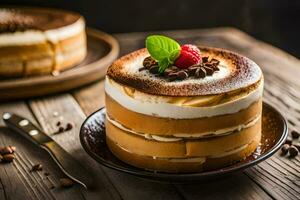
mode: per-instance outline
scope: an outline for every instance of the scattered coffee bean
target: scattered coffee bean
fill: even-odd
[[[291,145],[292,143],[292,138],[290,137],[288,137],[285,142],[285,144],[287,144]]]
[[[149,68],[149,72],[153,74],[158,74],[159,72],[159,66],[158,65],[154,65]]]
[[[172,66],[168,68],[164,71],[163,75],[166,77],[169,77],[167,76],[171,73],[175,73],[179,71],[180,69],[175,66]]]
[[[172,66],[166,69],[169,69],[175,72],[179,71],[181,69],[177,67],[173,65],[174,66]]]
[[[150,56],[148,57],[146,57],[143,62],[143,66],[148,69],[152,66],[155,65],[157,65],[157,62]]]
[[[12,162],[14,159],[15,158],[13,154],[7,154],[3,155],[2,161],[3,160],[5,162]]]
[[[284,144],[281,148],[282,154],[285,155],[288,153],[290,146],[289,144]]]
[[[38,171],[42,171],[43,169],[42,165],[40,164],[36,164],[31,168],[31,172]]]
[[[71,130],[73,127],[74,126],[70,123],[67,123],[65,130],[66,131]]]
[[[185,71],[181,70],[182,71],[177,72],[177,80],[183,80],[187,78],[188,76],[188,75]]]
[[[172,70],[168,69],[166,69],[163,74],[164,76],[168,77],[169,74],[173,72]]]
[[[292,138],[297,139],[300,137],[300,133],[295,130],[294,130],[292,131],[291,132]]]
[[[74,184],[74,183],[71,179],[67,178],[62,178],[61,177],[60,182],[61,187],[65,187],[64,188],[68,187],[72,187]]]
[[[13,151],[10,146],[4,146],[6,147],[2,147],[0,150],[0,154],[4,155],[7,154],[12,154],[13,152]]]
[[[168,74],[168,78],[171,82],[172,81],[176,80],[178,75],[177,72],[173,72]]]
[[[56,124],[56,126],[60,126],[61,124],[61,122],[59,120]]]
[[[139,71],[142,71],[148,69],[146,67],[143,67],[139,68]]]
[[[64,132],[64,128],[63,127],[59,127],[58,132],[59,133],[60,133]]]
[[[299,152],[300,150],[300,143],[297,143],[292,145],[295,146],[298,150]]]
[[[289,154],[291,158],[293,158],[297,156],[299,152],[297,148],[295,146],[291,145],[289,149]]]

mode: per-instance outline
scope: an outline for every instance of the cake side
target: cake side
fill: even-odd
[[[151,53],[151,58],[146,49],[138,50],[119,59],[109,67],[105,82],[106,126],[106,139],[108,146],[114,155],[123,161],[134,166],[145,169],[172,173],[191,172],[198,172],[226,166],[245,158],[255,151],[259,144],[261,137],[262,98],[264,81],[261,70],[254,62],[243,56],[221,49],[206,47],[196,47],[192,45],[182,45],[180,53],[176,58],[172,58],[173,53],[167,53],[162,50],[165,46],[163,41],[165,37],[157,36],[158,41],[153,48],[157,50],[160,54]],[[178,73],[178,69],[184,77],[171,78],[170,73]],[[171,60],[167,60],[168,66],[164,64],[164,54],[171,55]],[[171,41],[173,45],[170,52],[179,47]],[[199,76],[199,70],[203,70],[205,75]],[[189,73],[192,68],[196,68],[196,73]],[[172,65],[172,63],[176,65],[175,69]]]
[[[29,8],[4,8],[0,9],[0,31],[0,76],[5,77],[11,77],[26,76],[48,74],[56,74],[60,71],[73,67],[84,59],[87,53],[86,44],[85,23],[82,16],[72,12],[53,9],[39,8]]]

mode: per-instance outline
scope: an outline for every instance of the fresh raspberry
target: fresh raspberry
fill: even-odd
[[[201,62],[201,58],[200,51],[195,45],[187,44],[181,46],[181,51],[179,57],[176,59],[175,64],[178,68],[184,68],[182,69],[188,68],[188,67],[193,65],[198,64]]]

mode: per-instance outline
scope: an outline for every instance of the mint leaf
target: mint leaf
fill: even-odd
[[[169,66],[171,64],[167,58],[164,59],[160,61],[158,61],[159,71],[159,73],[163,73]]]
[[[174,40],[165,36],[159,35],[151,35],[153,36],[148,36],[146,39],[146,47],[152,58],[153,58],[158,62],[159,66],[159,72],[162,73],[164,72],[166,68],[173,64],[177,57],[179,56],[181,48],[179,44]]]

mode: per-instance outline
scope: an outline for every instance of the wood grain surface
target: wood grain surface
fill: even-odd
[[[64,176],[47,154],[21,137],[15,134],[4,127],[0,128],[0,145],[14,145],[18,148],[16,158],[12,164],[0,165],[0,199],[144,199],[266,199],[300,199],[300,161],[299,156],[293,160],[282,156],[278,153],[260,164],[243,172],[219,179],[200,183],[180,184],[169,184],[149,181],[111,170],[101,166],[89,157],[80,146],[78,136],[79,128],[85,117],[104,105],[104,87],[103,80],[68,93],[22,101],[0,104],[0,114],[6,111],[15,112],[34,121],[38,125],[86,167],[94,176],[97,181],[97,191],[86,191],[78,186],[66,189],[59,188],[59,178]],[[224,48],[235,51],[252,59],[260,65],[263,70],[265,78],[265,85],[264,100],[276,107],[285,115],[289,122],[289,128],[300,130],[300,64],[299,60],[278,49],[254,39],[244,33],[232,28],[217,28],[202,30],[188,30],[161,32],[174,38],[183,43],[193,43]],[[149,33],[130,33],[115,35],[120,44],[122,55],[144,46],[144,39]],[[70,122],[74,124],[73,130],[58,134],[54,134],[58,128],[56,124],[59,120],[64,124]],[[28,173],[34,163],[42,163],[45,169],[41,172]],[[43,175],[46,171],[50,173],[50,181]],[[51,183],[56,187],[51,190]],[[58,113],[57,117],[54,113]]]

